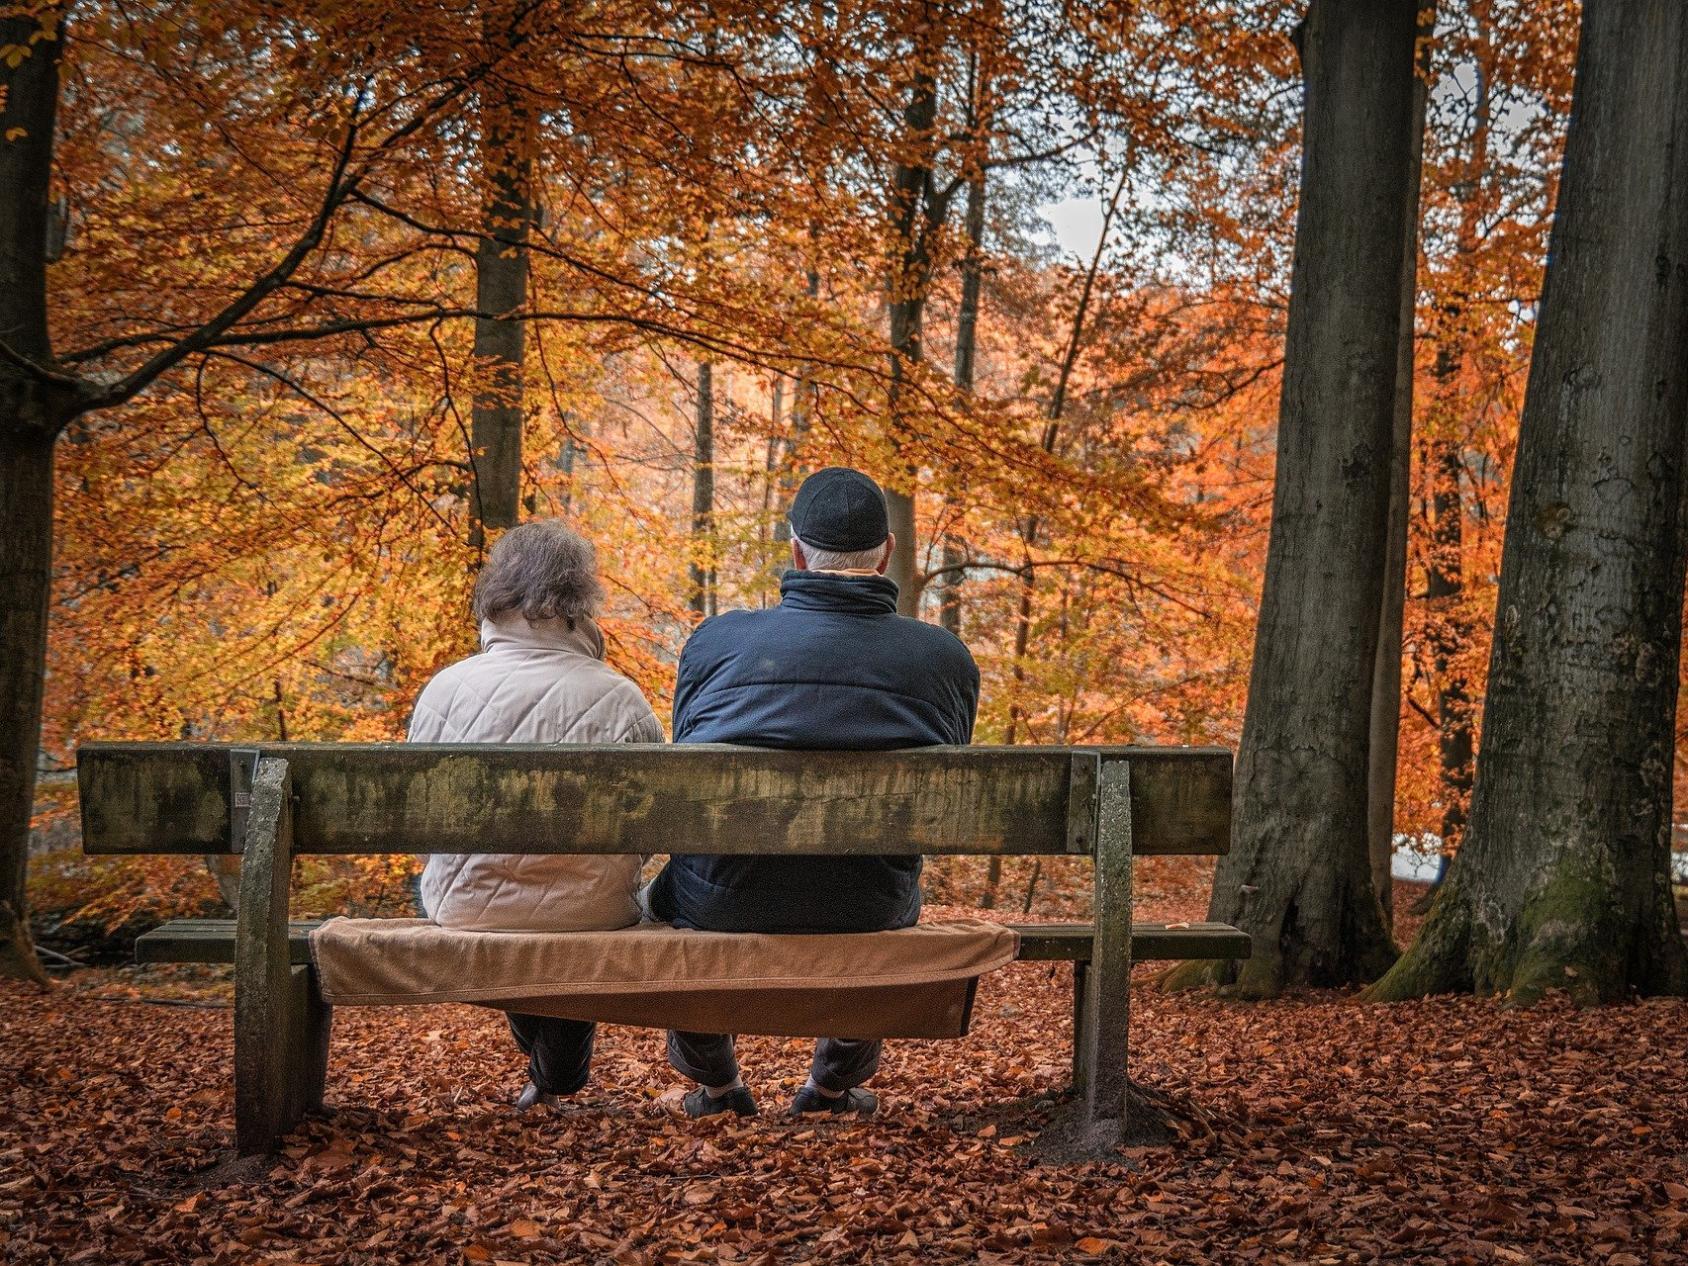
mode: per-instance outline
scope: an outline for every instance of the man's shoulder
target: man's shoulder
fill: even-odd
[[[777,615],[781,609],[776,606],[763,609],[731,609],[709,617],[698,624],[691,635],[693,639],[705,634],[712,635]]]
[[[767,619],[777,608],[763,610],[733,610],[705,619],[696,626],[683,646],[680,661],[682,680],[696,680],[699,674],[710,676],[772,636],[767,629]]]
[[[693,630],[687,640],[682,652],[694,654],[717,646],[728,647],[734,645],[766,622],[766,618],[778,611],[778,607],[761,610],[739,609],[727,611],[703,620]]]
[[[895,618],[899,633],[911,645],[918,646],[922,653],[931,656],[946,666],[964,666],[976,675],[976,664],[967,645],[947,629],[912,617],[899,615]]]

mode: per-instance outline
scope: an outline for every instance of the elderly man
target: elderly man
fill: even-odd
[[[980,677],[967,648],[947,630],[896,614],[897,585],[883,575],[894,547],[883,493],[870,477],[849,468],[825,468],[800,487],[789,514],[794,568],[782,577],[780,605],[766,610],[729,612],[700,624],[682,651],[674,704],[674,742],[720,742],[770,748],[879,750],[971,741]],[[788,933],[872,931],[912,926],[920,913],[920,857],[745,857],[674,855],[649,889],[651,913],[678,926],[711,930]],[[832,1037],[817,1043],[810,1076],[791,1104],[791,1112],[869,1115],[878,1107],[875,1096],[859,1088],[877,1069],[881,1043]],[[684,1101],[688,1115],[754,1114],[756,1103],[740,1077],[732,1036],[670,1032],[669,1062],[700,1085]]]

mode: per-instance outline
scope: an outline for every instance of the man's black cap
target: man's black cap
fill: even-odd
[[[850,468],[828,467],[814,473],[804,481],[794,498],[788,519],[794,536],[806,545],[834,552],[855,552],[882,546],[889,536],[888,512],[883,491],[869,476]]]

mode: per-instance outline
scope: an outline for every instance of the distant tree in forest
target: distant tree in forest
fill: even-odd
[[[523,442],[526,323],[516,313],[527,304],[530,257],[528,241],[535,214],[533,178],[537,129],[530,90],[519,79],[519,56],[529,35],[523,28],[535,5],[484,5],[480,22],[494,69],[479,92],[478,149],[483,187],[481,229],[474,252],[476,278],[474,340],[477,385],[471,408],[471,452],[465,455],[473,475],[470,495],[471,539],[479,549],[488,545],[486,530],[513,527],[519,514]]]
[[[1475,788],[1463,843],[1418,940],[1368,996],[1387,1001],[1455,990],[1504,993],[1523,1003],[1560,988],[1585,1002],[1688,989],[1688,960],[1671,901],[1669,873],[1684,572],[1688,546],[1688,183],[1681,174],[1688,143],[1688,10],[1674,0],[1589,0],[1584,6],[1575,95],[1514,471]]]

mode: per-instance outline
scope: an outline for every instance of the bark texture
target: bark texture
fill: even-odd
[[[783,546],[788,545],[791,535],[788,514],[803,472],[798,459],[813,424],[816,396],[816,386],[810,366],[805,362],[800,368],[794,387],[789,428],[781,444],[778,458],[777,503],[779,511],[774,520],[772,537]],[[790,564],[789,551],[783,549],[774,551],[774,578],[776,585],[782,573]],[[811,268],[806,273],[806,294],[811,299],[817,298],[821,287],[818,270]]]
[[[960,396],[971,399],[974,390],[978,323],[983,277],[983,242],[987,188],[985,172],[981,169],[968,183],[964,223],[967,246],[961,262],[961,285],[957,318],[954,363],[954,382]],[[940,588],[939,625],[959,638],[962,634],[962,600],[965,554],[962,544],[951,534],[946,535],[943,551],[943,578]]]
[[[80,403],[73,382],[54,383],[46,312],[46,256],[49,216],[48,204],[63,27],[54,39],[31,42],[39,23],[28,16],[0,18],[0,45],[27,46],[30,54],[15,66],[0,67],[0,85],[5,86],[0,124],[0,340],[6,351],[0,358],[0,975],[46,980],[29,938],[26,896],[29,827],[34,805],[52,556],[54,444]]]
[[[924,10],[913,41],[913,71],[903,117],[905,155],[894,165],[890,203],[893,234],[899,250],[889,285],[888,310],[891,375],[889,408],[894,446],[910,433],[906,421],[906,370],[924,359],[923,325],[931,271],[931,235],[941,223],[948,206],[934,198],[932,152],[938,100],[935,66],[939,38],[935,18]],[[886,574],[898,585],[898,613],[917,615],[921,596],[914,488],[918,471],[908,471],[908,490],[886,488],[889,527],[897,542]]]
[[[476,252],[476,310],[483,314],[476,319],[473,349],[479,372],[472,408],[471,437],[473,448],[472,536],[476,543],[485,543],[486,530],[512,527],[519,519],[523,418],[523,365],[526,323],[514,315],[526,303],[529,272],[528,236],[532,220],[532,125],[525,106],[509,91],[489,90],[491,100],[483,124],[483,150],[487,190],[481,233]]]
[[[714,514],[714,414],[713,365],[707,361],[698,364],[693,478],[692,537],[693,558],[689,566],[689,609],[700,618],[713,613],[715,572],[710,560],[713,552]]]
[[[1252,933],[1254,957],[1242,966],[1189,964],[1169,974],[1172,986],[1218,980],[1248,997],[1273,996],[1287,985],[1334,985],[1375,979],[1396,955],[1372,884],[1367,837],[1371,699],[1382,594],[1408,202],[1405,192],[1412,138],[1416,0],[1313,0],[1299,34],[1305,87],[1303,155],[1277,449],[1277,470],[1267,567],[1237,773],[1234,847],[1218,867],[1210,916]]]
[[[1461,480],[1463,464],[1458,444],[1443,438],[1430,444],[1431,505],[1434,517],[1427,571],[1426,597],[1434,617],[1431,640],[1438,701],[1439,759],[1444,806],[1441,825],[1442,857],[1437,884],[1445,873],[1447,859],[1463,837],[1473,774],[1474,745],[1469,688],[1454,658],[1470,636],[1460,606],[1463,596],[1463,531],[1464,509]]]
[[[1667,874],[1687,519],[1683,470],[1688,432],[1688,12],[1677,0],[1593,0],[1584,6],[1574,102],[1512,484],[1477,780],[1465,839],[1434,909],[1413,948],[1370,993],[1384,1000],[1455,990],[1502,993],[1527,1003],[1558,987],[1586,1002],[1688,989],[1688,956],[1674,918]]]
[[[0,484],[0,702],[0,815],[0,976],[43,978],[28,935],[26,890],[29,828],[34,802],[42,696],[42,666],[46,650],[47,596],[50,590],[52,543],[53,434],[39,428],[21,429],[9,420],[0,434],[0,461],[5,472]]]

